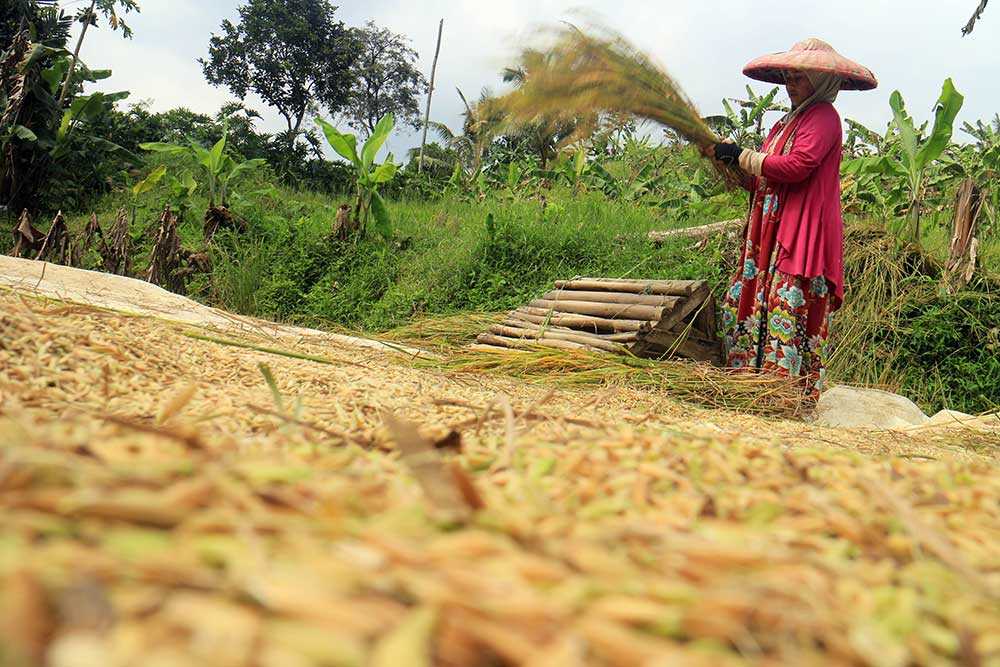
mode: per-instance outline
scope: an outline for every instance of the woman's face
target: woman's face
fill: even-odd
[[[785,72],[785,78],[786,90],[793,106],[798,106],[815,93],[815,89],[807,76],[801,72]]]

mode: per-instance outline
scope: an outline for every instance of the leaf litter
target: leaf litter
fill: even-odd
[[[333,350],[364,364],[320,364],[301,358],[198,340],[163,322],[22,299],[0,294],[0,664],[105,665],[777,665],[1000,665],[1000,489],[995,446],[960,436],[847,432],[683,404],[652,388],[580,389],[418,368],[369,350]],[[335,358],[303,341],[295,354]]]

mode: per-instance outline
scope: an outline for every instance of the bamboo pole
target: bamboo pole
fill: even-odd
[[[688,296],[692,291],[696,281],[648,280],[618,279],[588,278],[555,281],[556,289],[571,290],[586,290],[653,295],[678,296]]]
[[[484,333],[477,336],[477,342],[486,345],[518,350],[531,349],[535,347],[549,347],[558,349],[573,350],[579,350],[602,351],[593,347],[568,341],[550,339],[542,340],[528,340],[512,338],[500,336],[494,334]]]
[[[624,304],[607,304],[583,301],[556,301],[541,299],[528,303],[530,307],[546,309],[562,313],[568,313],[588,315],[606,318],[621,318],[660,321],[670,309],[651,306]]]
[[[671,308],[677,305],[682,297],[650,294],[642,294],[623,292],[599,291],[584,291],[573,289],[558,289],[545,294],[542,298],[546,300],[559,301],[584,301],[611,304],[625,304],[644,305]]]
[[[418,173],[422,173],[424,161],[424,155],[429,124],[429,118],[431,107],[431,103],[434,90],[436,75],[436,70],[440,51],[443,29],[444,19],[440,19],[439,28],[435,53],[433,61],[426,108],[425,113],[423,132],[418,162]]]
[[[598,333],[548,324],[544,323],[545,318],[539,317],[533,320],[525,319],[525,315],[510,316],[501,322],[502,325],[532,330],[538,330],[542,331],[551,330],[564,333],[582,333],[607,341],[627,343],[639,341],[639,332],[634,331],[618,333]]]
[[[526,306],[513,311],[511,315],[539,324],[545,323],[577,329],[584,329],[588,331],[636,332],[651,328],[654,323],[647,320],[613,319],[581,315],[575,315],[556,313],[544,308],[535,308]]]
[[[626,352],[626,346],[583,333],[568,333],[546,329],[529,329],[500,325],[493,325],[490,329],[490,333],[509,338],[545,341],[567,341],[599,349],[603,351],[622,354]]]
[[[705,301],[711,296],[710,289],[706,281],[698,281],[695,288],[689,297],[677,307],[663,317],[654,328],[656,330],[669,331],[676,325],[705,305]]]
[[[77,42],[69,68],[64,81],[58,102],[58,107],[62,107],[68,94],[68,90],[78,64],[82,44],[93,19],[96,4],[96,0],[92,0],[90,7],[87,12],[80,35]]]

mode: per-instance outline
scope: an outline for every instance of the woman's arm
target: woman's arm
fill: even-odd
[[[798,183],[809,177],[831,150],[841,145],[842,139],[842,131],[839,115],[831,105],[819,108],[803,118],[794,136],[792,150],[786,155],[769,155],[764,158],[761,170],[763,176],[776,183],[791,184]]]

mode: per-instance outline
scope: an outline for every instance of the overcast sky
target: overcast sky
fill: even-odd
[[[407,0],[345,0],[339,4],[338,17],[350,26],[359,26],[370,19],[410,38],[429,79],[438,19],[446,19],[432,117],[458,129],[461,107],[456,86],[472,98],[485,86],[501,88],[498,74],[533,27],[571,17],[579,9],[599,17],[666,65],[705,114],[719,113],[721,97],[742,95],[746,81],[741,72],[743,65],[756,56],[786,49],[805,36],[825,39],[843,54],[873,69],[881,84],[874,92],[844,92],[837,103],[842,114],[881,131],[889,119],[888,97],[895,88],[901,91],[911,112],[919,121],[928,117],[944,78],[951,76],[967,100],[960,119],[991,118],[1000,108],[1000,7],[990,8],[972,36],[961,38],[960,29],[978,3],[974,0],[746,0]],[[88,35],[81,57],[90,67],[111,68],[115,73],[100,89],[132,91],[131,101],[148,100],[155,111],[181,106],[212,115],[231,97],[228,91],[206,84],[197,58],[206,56],[208,40],[224,18],[234,19],[241,0],[141,0],[142,14],[130,17],[135,39],[126,40],[104,28]],[[264,114],[263,129],[281,129],[284,122],[258,99],[247,102]],[[398,135],[389,146],[399,155],[420,141],[418,135]],[[76,9],[83,0],[68,0],[64,5]],[[754,83],[759,91],[768,85]]]

